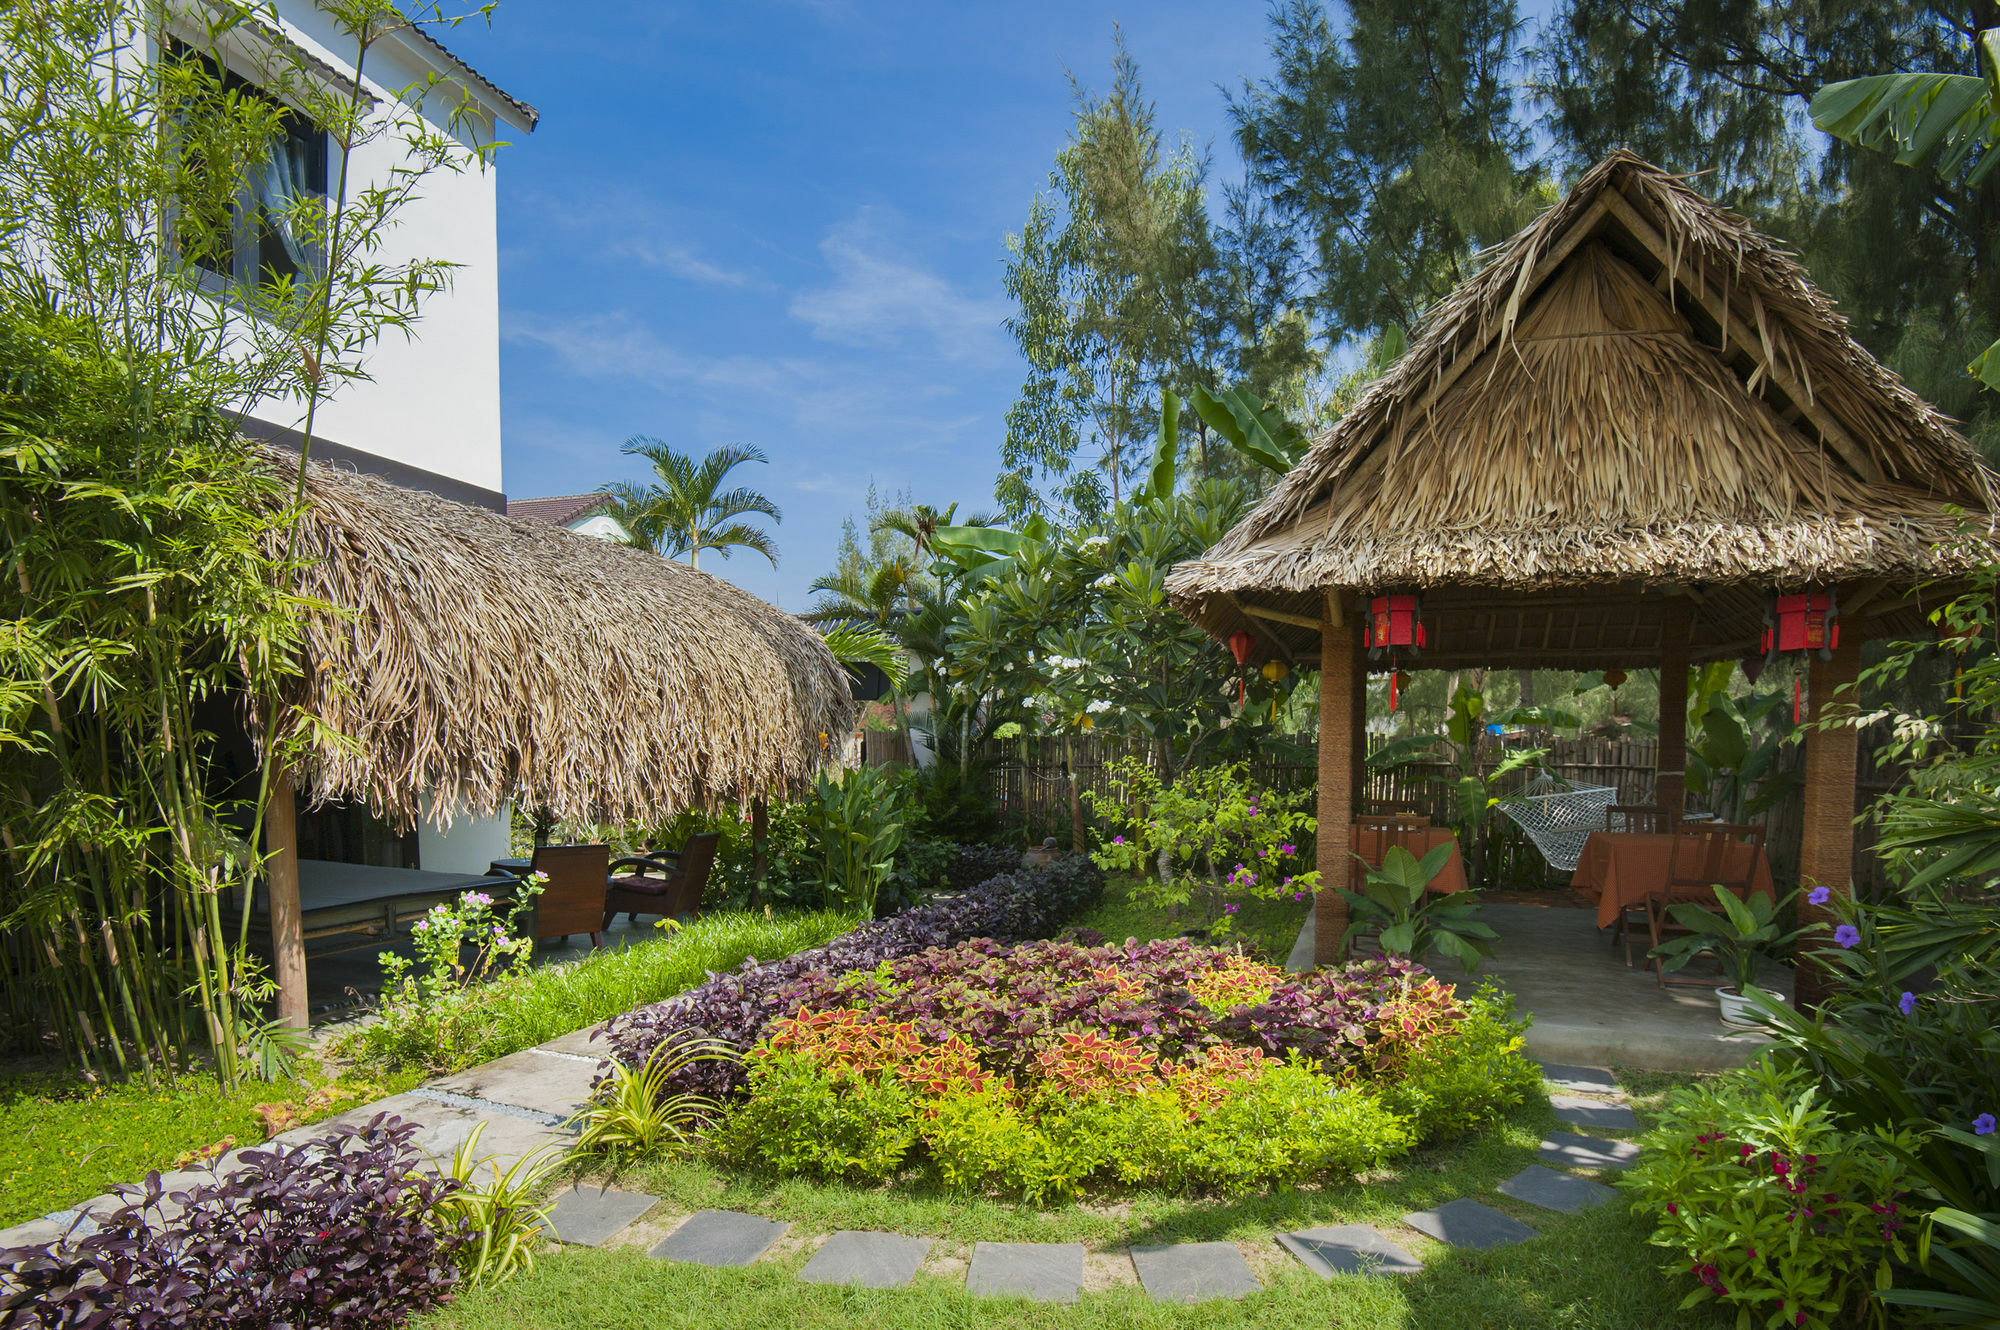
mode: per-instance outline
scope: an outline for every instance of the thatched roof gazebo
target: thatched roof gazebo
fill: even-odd
[[[491,814],[512,801],[583,822],[663,821],[685,810],[747,805],[806,792],[854,721],[848,674],[812,627],[724,581],[654,554],[452,501],[337,467],[311,463],[299,529],[297,590],[332,608],[307,622],[297,708],[340,739],[315,745],[287,774],[318,800],[360,801],[391,821],[447,823],[456,814]],[[297,935],[296,846],[289,835],[290,797],[272,800],[272,920],[281,981],[303,947]],[[297,459],[268,457],[276,474],[296,473]],[[299,1012],[303,1012],[303,960],[298,958]]]
[[[1843,636],[1831,660],[1811,663],[1814,709],[1855,676],[1864,638],[1929,632],[1925,615],[1946,597],[1930,584],[1991,555],[1999,485],[1952,425],[1853,341],[1832,303],[1774,243],[1670,174],[1621,152],[1590,170],[1560,203],[1486,257],[1481,269],[1429,312],[1408,350],[1235,529],[1168,579],[1173,602],[1217,638],[1249,629],[1267,654],[1321,657],[1320,868],[1326,882],[1343,866],[1359,776],[1365,677],[1359,615],[1368,593],[1421,592],[1428,667],[1661,668],[1662,717],[1657,800],[1681,807],[1687,664],[1757,655],[1769,591],[1837,590]],[[1852,729],[1815,734],[1808,746],[1803,876],[1842,888],[1850,881],[1855,743]],[[1318,955],[1330,959],[1345,929],[1345,903],[1326,890],[1315,907]]]

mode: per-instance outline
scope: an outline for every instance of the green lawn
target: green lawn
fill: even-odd
[[[1660,1272],[1666,1254],[1645,1242],[1650,1227],[1621,1200],[1580,1218],[1559,1216],[1498,1195],[1493,1186],[1535,1160],[1535,1145],[1557,1124],[1546,1103],[1536,1103],[1472,1138],[1418,1153],[1363,1183],[1231,1200],[1142,1193],[1043,1210],[996,1196],[954,1193],[913,1174],[890,1187],[825,1184],[732,1170],[707,1157],[632,1168],[616,1184],[662,1197],[662,1206],[604,1250],[546,1247],[532,1273],[468,1295],[416,1323],[424,1330],[700,1330],[822,1324],[881,1328],[1178,1326],[1524,1328],[1723,1327],[1732,1320],[1709,1312],[1675,1312],[1686,1289]],[[1121,1251],[1129,1244],[1211,1240],[1238,1242],[1265,1288],[1241,1301],[1172,1308],[1146,1299]],[[1082,1241],[1089,1253],[1084,1297],[1068,1308],[969,1296],[961,1288],[972,1243],[979,1241]],[[801,1284],[795,1276],[821,1238],[837,1229],[876,1229],[936,1238],[931,1256],[911,1287],[883,1292]],[[792,1221],[793,1228],[767,1258],[742,1271],[664,1264],[644,1254],[681,1216],[702,1208],[737,1209]],[[1409,1279],[1317,1279],[1275,1244],[1279,1231],[1350,1222],[1375,1224],[1427,1262],[1425,1272]],[[1400,1225],[1401,1215],[1462,1196],[1472,1196],[1526,1221],[1543,1235],[1518,1247],[1486,1254],[1454,1251]],[[1103,905],[1079,923],[1117,939],[1174,936],[1192,924],[1134,902],[1131,879],[1112,879]],[[1247,905],[1238,917],[1241,933],[1283,957],[1303,916],[1303,903]],[[1624,1071],[1620,1077],[1642,1118],[1679,1076]]]
[[[0,1152],[0,1227],[9,1226],[99,1195],[117,1184],[139,1182],[149,1169],[170,1169],[176,1157],[233,1136],[238,1147],[259,1144],[267,1137],[254,1106],[283,1101],[301,1104],[314,1089],[334,1079],[316,1068],[306,1079],[276,1083],[252,1082],[226,1093],[212,1076],[195,1072],[150,1088],[140,1082],[93,1084],[73,1074],[0,1078],[0,1117],[6,1124],[4,1152]],[[408,1088],[417,1079],[410,1075],[388,1080],[339,1082],[353,1097],[323,1105],[306,1120],[334,1115],[374,1098]]]

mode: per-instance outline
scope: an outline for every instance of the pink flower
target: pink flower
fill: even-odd
[[[1297,846],[1288,843],[1280,846],[1278,851],[1283,855],[1290,856],[1297,854]]]
[[[1125,840],[1122,835],[1113,837],[1112,844],[1117,845],[1121,845],[1125,844]]]

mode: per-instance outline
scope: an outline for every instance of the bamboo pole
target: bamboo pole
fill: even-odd
[[[1349,914],[1347,903],[1335,888],[1348,884],[1354,792],[1352,754],[1361,738],[1354,733],[1354,676],[1359,663],[1358,631],[1343,613],[1337,595],[1329,593],[1321,626],[1320,727],[1318,746],[1318,788],[1316,862],[1319,879],[1314,901],[1314,964],[1323,965],[1337,961],[1343,952]]]
[[[749,903],[753,910],[758,907],[768,874],[768,806],[766,797],[760,794],[752,803],[751,829],[753,848],[752,880]]]
[[[290,772],[282,768],[276,772],[265,825],[267,889],[275,981],[279,987],[279,1018],[303,1032],[310,1027],[299,880],[294,789]]]
[[[1802,886],[1827,887],[1840,896],[1851,897],[1858,735],[1852,724],[1810,731],[1805,741],[1803,808],[1799,871]],[[1854,683],[1860,670],[1861,635],[1850,632],[1825,662],[1814,657],[1809,663],[1809,722],[1824,720],[1835,702],[1852,702],[1854,698],[1836,696],[1838,690]],[[1823,967],[1801,958],[1795,976],[1795,997],[1800,1010],[1811,1010],[1828,994],[1832,978]],[[1800,898],[1800,923],[1831,923],[1833,911]]]

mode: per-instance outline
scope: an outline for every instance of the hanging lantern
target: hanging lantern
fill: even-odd
[[[1239,667],[1239,705],[1245,698],[1243,672],[1255,644],[1255,639],[1248,631],[1238,630],[1228,638],[1228,645]]]
[[[1290,670],[1289,665],[1281,659],[1271,658],[1262,668],[1260,672],[1264,678],[1275,684],[1288,677]]]
[[[1762,642],[1767,662],[1776,660],[1780,653],[1808,653],[1817,651],[1822,660],[1830,659],[1833,648],[1838,646],[1840,636],[1836,594],[1830,591],[1784,595],[1772,594],[1767,596],[1765,623]],[[1795,668],[1794,689],[1794,724],[1800,723],[1802,703],[1801,677]]]
[[[1754,685],[1762,674],[1767,662],[1763,656],[1748,656],[1739,661],[1739,666],[1747,682]]]
[[[1421,617],[1421,596],[1414,594],[1389,594],[1371,598],[1369,618],[1364,629],[1364,643],[1372,659],[1383,659],[1385,654],[1390,667],[1390,712],[1397,710],[1401,682],[1407,684],[1407,676],[1398,668],[1398,653],[1406,651],[1413,657],[1419,655],[1427,640]]]
[[[1619,689],[1628,677],[1627,673],[1621,669],[1614,668],[1603,672],[1602,679],[1604,684],[1610,687],[1614,692]]]

